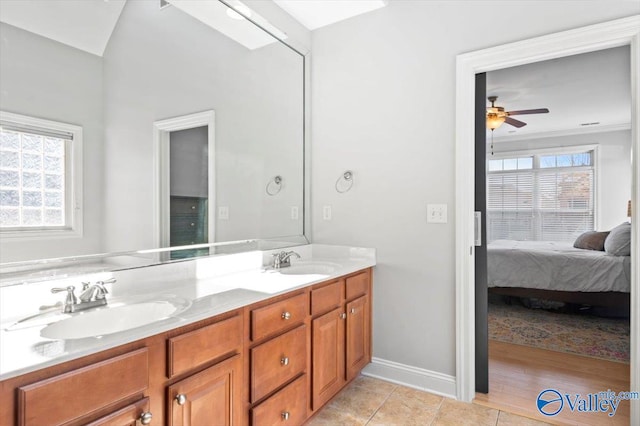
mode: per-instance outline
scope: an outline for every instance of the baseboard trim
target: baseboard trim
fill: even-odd
[[[366,376],[377,378],[405,386],[456,399],[456,380],[454,376],[449,375],[403,364],[374,357],[371,363],[364,368],[362,374]]]

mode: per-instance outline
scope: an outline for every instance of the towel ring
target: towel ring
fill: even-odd
[[[338,193],[344,193],[349,191],[353,185],[354,181],[353,171],[347,170],[338,178],[335,184],[335,188]]]
[[[279,193],[282,187],[282,183],[283,179],[280,175],[277,175],[272,178],[267,184],[265,189],[267,194],[270,196],[274,196]]]

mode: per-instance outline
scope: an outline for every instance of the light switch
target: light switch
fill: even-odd
[[[323,206],[323,220],[328,221],[330,221],[332,218],[332,208],[330,205],[327,205]]]
[[[299,218],[299,213],[298,206],[292,206],[291,209],[291,219],[294,220],[298,220]]]
[[[447,212],[447,204],[427,204],[427,223],[448,223]]]
[[[229,210],[228,206],[219,206],[218,209],[218,219],[221,220],[228,220],[229,218]]]

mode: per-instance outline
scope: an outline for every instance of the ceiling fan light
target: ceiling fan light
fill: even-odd
[[[487,128],[494,130],[500,126],[505,120],[505,116],[493,113],[489,113],[488,112],[486,121],[487,125]]]

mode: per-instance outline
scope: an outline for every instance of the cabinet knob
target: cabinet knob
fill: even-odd
[[[194,206],[193,204],[191,207],[192,210],[195,210],[196,208],[195,204]]]
[[[347,317],[346,313],[341,313],[340,315],[340,319],[346,319],[346,315]]]
[[[287,420],[289,419],[290,415],[290,413],[288,412],[282,412],[281,414],[281,418],[286,421]]]
[[[139,420],[142,425],[148,425],[151,423],[152,417],[152,413],[150,412],[145,412],[143,413],[142,413]]]
[[[282,357],[281,360],[281,365],[283,366],[287,366],[289,363],[289,358],[287,357]]]
[[[190,223],[190,226],[193,227],[195,226],[195,223],[191,222],[193,223]]]
[[[285,320],[289,320],[291,317],[291,313],[289,312],[283,312],[281,316],[281,318]]]
[[[350,312],[351,314],[355,314],[356,310],[355,308],[351,308]]]
[[[175,399],[178,404],[179,405],[183,405],[185,404],[187,400],[187,396],[184,394],[180,394],[176,395]]]

